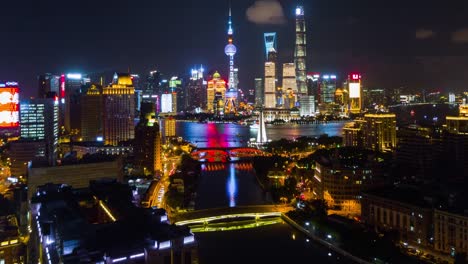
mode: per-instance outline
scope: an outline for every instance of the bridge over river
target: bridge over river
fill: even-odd
[[[210,148],[198,148],[194,149],[191,153],[192,158],[201,162],[220,162],[237,161],[247,159],[258,156],[263,156],[268,154],[256,148],[246,147],[212,147]]]
[[[279,217],[283,213],[288,211],[292,209],[292,206],[270,205],[254,205],[250,206],[226,207],[191,211],[177,214],[177,216],[173,217],[172,222],[178,225],[207,224],[211,222],[225,219],[242,218],[258,218],[275,216]]]

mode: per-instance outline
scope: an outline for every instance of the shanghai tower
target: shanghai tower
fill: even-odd
[[[296,14],[296,38],[294,59],[296,72],[297,90],[298,88],[299,95],[307,95],[306,74],[306,31],[304,15],[304,8],[301,6],[297,6],[295,14]]]

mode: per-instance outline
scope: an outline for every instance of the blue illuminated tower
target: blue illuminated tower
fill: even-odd
[[[232,20],[231,7],[229,7],[228,33],[228,43],[225,47],[225,53],[229,58],[229,74],[228,89],[226,93],[225,110],[225,114],[236,114],[237,94],[238,96],[237,84],[235,80],[234,57],[237,51],[236,47],[233,43],[233,35]]]
[[[276,32],[267,32],[269,33],[264,33],[265,50],[266,54],[266,60],[268,60],[268,55],[270,51],[275,51],[276,53],[277,47],[276,36]]]

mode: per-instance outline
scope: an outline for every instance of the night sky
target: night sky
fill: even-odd
[[[225,76],[227,72],[228,60],[223,51],[226,43],[228,0],[135,0],[131,1],[101,0],[60,1],[56,0],[33,1],[14,0],[1,2],[0,43],[0,80],[18,80],[25,95],[36,95],[37,75],[46,72],[57,73],[76,72],[93,73],[120,71],[125,72],[130,68],[133,73],[144,74],[156,68],[168,75],[187,75],[192,66],[202,64],[209,71],[218,70]],[[362,71],[365,86],[389,89],[404,86],[409,90],[418,89],[450,91],[468,89],[468,1],[400,0],[387,1],[379,0],[305,0],[304,4],[307,22],[308,60],[308,71],[335,73],[342,77],[347,72]],[[294,46],[294,8],[297,2],[289,0],[232,0],[234,31],[234,41],[238,48],[236,59],[240,77],[240,87],[245,89],[252,88],[254,77],[262,77],[264,56],[263,32],[277,32],[279,58],[281,62],[292,62]]]

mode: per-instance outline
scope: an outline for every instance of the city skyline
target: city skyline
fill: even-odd
[[[98,3],[83,2],[73,7],[64,6],[54,0],[24,8],[13,3],[4,4],[9,15],[15,14],[14,19],[7,19],[0,30],[16,41],[3,42],[0,56],[11,63],[0,66],[0,79],[18,81],[25,96],[35,95],[37,87],[37,75],[46,72],[58,73],[71,72],[99,72],[128,71],[143,73],[156,69],[169,74],[189,74],[190,67],[195,64],[207,65],[207,72],[218,70],[223,76],[227,76],[226,67],[227,63],[223,50],[228,12],[228,1],[201,0],[195,5],[182,0],[169,2],[145,3],[129,6],[102,1]],[[393,1],[391,6],[383,8],[367,0],[352,4],[336,0],[328,3],[310,2],[303,3],[306,15],[308,51],[307,70],[317,72],[333,72],[342,77],[348,72],[355,71],[365,73],[364,85],[368,87],[393,88],[404,86],[415,89],[451,91],[463,89],[466,82],[462,73],[468,69],[468,64],[465,59],[468,54],[468,33],[463,22],[463,5],[439,6],[436,1],[414,2]],[[240,88],[247,89],[254,86],[254,78],[262,76],[264,55],[263,44],[263,33],[273,31],[278,32],[278,55],[280,62],[292,61],[294,49],[294,10],[297,3],[282,1],[243,1],[232,2],[232,14],[235,25],[238,50],[237,59],[240,71]]]

